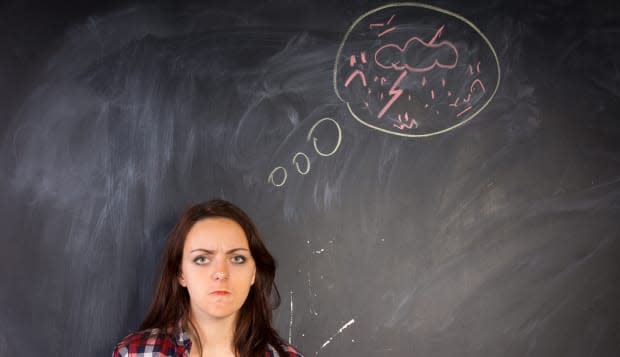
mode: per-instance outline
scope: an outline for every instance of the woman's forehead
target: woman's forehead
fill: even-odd
[[[238,248],[249,248],[246,234],[240,225],[232,219],[220,217],[210,217],[199,221],[195,223],[188,233],[185,244],[185,248],[194,249],[200,248],[210,250],[222,249],[227,250]]]

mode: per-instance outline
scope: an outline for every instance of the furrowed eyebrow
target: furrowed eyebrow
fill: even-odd
[[[190,253],[199,252],[204,252],[204,253],[212,255],[215,254],[215,251],[201,248],[198,248],[191,250]],[[244,251],[249,252],[249,249],[245,248],[236,248],[229,250],[225,253],[227,254],[231,254],[240,251]]]
[[[249,249],[243,248],[234,248],[236,249],[232,249],[226,252],[226,254],[230,254],[235,253],[239,251],[244,251],[249,252]]]
[[[211,250],[207,250],[202,248],[196,248],[198,249],[194,249],[190,251],[190,253],[199,252],[203,252],[208,254],[213,255],[215,252]]]

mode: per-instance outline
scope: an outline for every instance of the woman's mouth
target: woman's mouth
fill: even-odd
[[[218,290],[211,292],[210,295],[219,296],[225,296],[230,294],[230,292],[225,290]]]

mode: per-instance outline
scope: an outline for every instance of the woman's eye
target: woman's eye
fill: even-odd
[[[240,256],[235,256],[231,259],[233,263],[238,264],[242,264],[246,262],[246,258],[243,256],[242,256],[238,255]]]
[[[206,257],[202,256],[199,256],[195,258],[194,261],[196,264],[201,265],[208,263],[209,261]]]

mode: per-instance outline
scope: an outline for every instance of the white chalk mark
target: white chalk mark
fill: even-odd
[[[312,138],[315,151],[321,156],[326,157],[332,156],[338,149],[341,143],[342,139],[342,131],[338,123],[334,119],[328,118],[323,118],[316,122],[311,128],[308,133],[306,142]],[[325,121],[329,121],[333,123],[336,127],[338,134],[338,139],[336,144],[332,151],[325,153],[322,152],[318,149],[317,144],[318,139],[316,137],[312,137],[312,134],[316,127]]]
[[[310,274],[308,271],[307,275],[308,291],[308,293],[311,299],[314,297],[317,297],[317,295],[318,294],[314,293],[311,282]],[[309,308],[310,309],[310,313],[316,316],[317,316],[320,314],[315,310],[314,305],[311,300]]]
[[[301,174],[302,175],[306,175],[310,170],[311,165],[310,164],[310,160],[308,156],[304,153],[303,152],[299,152],[294,155],[292,162],[295,166],[297,170],[297,172]],[[305,171],[300,168],[299,162],[297,162],[297,157],[303,157],[305,160]]]
[[[332,336],[321,346],[320,350],[324,349],[327,345],[331,343],[333,339],[339,335],[347,328],[355,322],[355,319],[352,319],[344,325]]]
[[[288,343],[291,344],[292,344],[292,329],[294,314],[293,296],[293,292],[291,289],[290,294],[290,313],[289,328],[289,332]]]
[[[280,187],[284,185],[287,179],[287,173],[286,169],[281,166],[278,166],[272,170],[268,177],[268,182],[272,184],[277,187]],[[275,178],[275,174],[277,170],[281,170],[283,172],[281,182],[277,183],[276,182]]]

